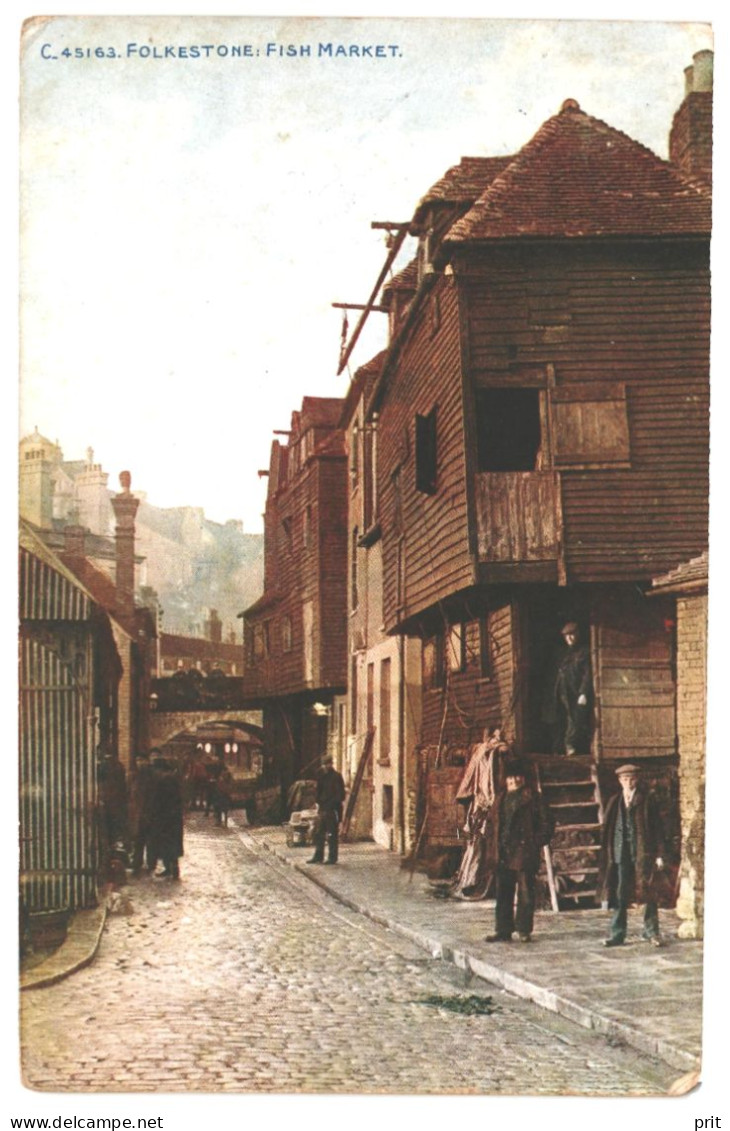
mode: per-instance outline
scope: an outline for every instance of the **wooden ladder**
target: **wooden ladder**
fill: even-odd
[[[543,851],[546,879],[553,911],[594,907],[596,899],[602,813],[602,807],[595,767],[587,757],[562,757],[544,758],[535,764],[538,788],[545,799],[555,823],[553,838]]]
[[[375,727],[368,730],[353,782],[352,788],[347,800],[339,834],[343,840],[348,834],[357,798],[374,742]]]

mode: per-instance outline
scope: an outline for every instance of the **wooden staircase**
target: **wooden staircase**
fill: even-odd
[[[597,883],[603,809],[595,766],[589,756],[536,756],[534,760],[537,784],[551,812],[555,825],[550,845],[543,850],[543,868],[539,876],[549,891],[550,903],[554,911],[573,910],[595,906],[597,898]]]

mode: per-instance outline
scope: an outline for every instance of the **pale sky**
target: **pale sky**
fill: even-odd
[[[265,485],[255,473],[268,465],[273,429],[285,429],[304,395],[345,396],[349,376],[336,376],[341,318],[332,301],[365,302],[386,256],[383,234],[370,229],[371,220],[409,220],[420,196],[463,155],[509,154],[522,147],[567,98],[666,157],[669,126],[684,93],[684,69],[713,39],[708,24],[557,21],[148,17],[56,17],[38,24],[26,34],[22,64],[22,327],[21,436],[34,428],[60,442],[67,459],[79,459],[91,445],[116,490],[119,470],[130,468],[134,486],[158,506],[199,505],[216,521],[242,517],[247,531],[260,531]],[[251,57],[145,58],[126,52],[131,43],[141,46],[250,45]],[[398,46],[384,58],[318,58],[319,43]],[[352,361],[352,372],[384,345],[385,316],[374,313]],[[116,58],[64,58],[63,51],[98,47],[116,50]],[[311,45],[311,56],[279,57],[278,47]]]

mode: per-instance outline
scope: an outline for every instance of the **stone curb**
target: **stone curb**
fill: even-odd
[[[402,936],[429,953],[435,958],[450,962],[457,967],[507,991],[515,996],[528,1000],[577,1024],[617,1042],[621,1041],[643,1053],[657,1058],[686,1073],[700,1071],[700,1061],[695,1055],[665,1040],[648,1036],[624,1021],[618,1021],[555,993],[526,979],[507,972],[467,951],[455,948],[451,945],[412,929],[388,916],[375,913],[369,908],[342,894],[329,884],[319,872],[315,876],[306,868],[291,859],[280,849],[264,840],[256,840],[239,827],[237,831],[246,846],[258,854],[265,851],[290,867],[343,905]]]
[[[106,920],[107,909],[105,900],[98,908],[75,913],[70,923],[67,938],[59,949],[36,967],[20,974],[20,991],[50,986],[60,981],[91,963],[96,956]]]

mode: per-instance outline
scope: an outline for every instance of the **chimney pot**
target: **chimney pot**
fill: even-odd
[[[696,92],[705,92],[713,90],[714,53],[709,48],[696,53],[693,57],[693,90]]]

